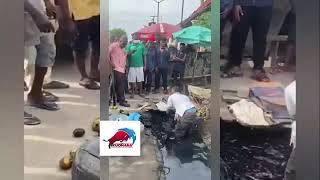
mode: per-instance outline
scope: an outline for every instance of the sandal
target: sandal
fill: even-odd
[[[80,81],[79,85],[85,87],[87,89],[92,90],[96,90],[100,89],[100,86],[94,81],[90,79],[84,79]]]
[[[220,78],[229,78],[238,77],[242,77],[243,75],[243,73],[240,67],[235,66],[231,68],[226,68],[226,66],[223,72],[222,72],[220,76],[222,77]]]
[[[98,82],[100,82],[100,77],[90,77],[91,80]]]
[[[42,100],[35,101],[30,98],[28,98],[28,104],[33,107],[35,107],[41,109],[52,111],[56,111],[60,109],[59,108],[56,103],[48,101],[44,98],[40,99]]]
[[[281,67],[272,67],[270,73],[271,74],[276,74],[284,71],[282,69]]]
[[[59,100],[59,97],[56,96],[50,92],[46,91],[43,91],[43,96],[47,101],[54,102]]]
[[[36,117],[31,114],[28,113],[24,111],[24,125],[37,125],[41,124],[41,120],[40,119]]]
[[[62,82],[56,81],[52,81],[43,85],[43,89],[65,89],[69,88],[69,85]]]
[[[252,79],[260,82],[270,82],[270,80],[268,76],[267,76],[265,71],[263,70],[255,70],[254,69],[253,74],[251,77]]]

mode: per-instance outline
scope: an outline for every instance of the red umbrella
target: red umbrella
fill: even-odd
[[[155,41],[156,37],[157,33],[158,34],[162,37],[164,37],[168,39],[172,36],[172,33],[179,31],[181,28],[178,26],[165,23],[159,23],[146,27],[145,27],[134,33],[133,34],[137,35],[139,39],[143,39],[153,41]]]

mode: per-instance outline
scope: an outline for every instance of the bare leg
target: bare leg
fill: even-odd
[[[130,85],[131,90],[130,94],[130,98],[134,98],[135,88],[136,90],[135,83],[129,83]]]

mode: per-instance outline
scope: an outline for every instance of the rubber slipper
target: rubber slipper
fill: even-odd
[[[36,117],[31,114],[24,112],[24,124],[27,125],[37,125],[41,124],[41,120],[40,119]]]
[[[90,77],[91,80],[98,82],[100,82],[100,77]]]
[[[62,82],[56,81],[52,81],[43,85],[43,89],[65,89],[69,88],[69,85]]]
[[[53,102],[45,101],[43,101],[39,103],[30,103],[29,105],[37,108],[51,111],[55,111],[59,110],[58,105]]]
[[[269,82],[271,81],[268,76],[267,76],[265,72],[254,72],[254,73],[251,77],[252,79],[257,81],[260,82]]]
[[[86,82],[80,82],[79,85],[80,85],[86,88],[86,89],[95,90],[96,90],[100,89],[100,87],[97,83],[92,80],[90,80]]]
[[[51,102],[55,102],[59,100],[59,97],[56,96],[50,92],[46,91],[43,91],[43,95],[45,99],[46,100]]]

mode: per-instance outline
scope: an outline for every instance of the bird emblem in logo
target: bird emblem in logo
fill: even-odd
[[[120,128],[122,129],[118,129],[118,131],[108,140],[103,140],[104,142],[108,142],[109,144],[109,149],[112,148],[132,148],[132,147],[136,140],[136,134],[134,130],[127,128]],[[128,140],[132,139],[132,143],[127,143]]]

